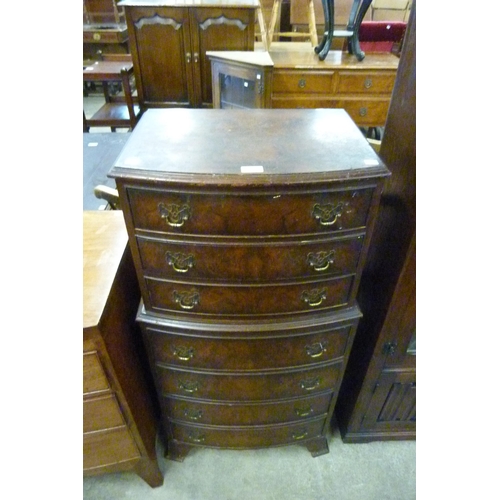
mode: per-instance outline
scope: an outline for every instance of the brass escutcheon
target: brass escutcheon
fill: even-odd
[[[183,273],[194,267],[195,261],[194,257],[192,254],[174,253],[167,251],[165,255],[165,259],[167,264],[171,266],[176,272]]]
[[[307,256],[307,263],[316,271],[324,271],[328,269],[330,265],[334,263],[335,257],[335,251],[333,250],[329,252],[321,251],[316,253],[310,252]]]
[[[173,299],[175,303],[179,304],[181,308],[190,310],[200,303],[200,294],[195,290],[180,292],[174,290],[173,295]]]
[[[316,204],[313,206],[312,215],[321,225],[326,226],[333,225],[342,214],[345,205],[341,202],[336,205],[330,204],[323,204],[325,205]]]
[[[321,289],[315,289],[308,291],[303,291],[301,295],[301,300],[310,306],[313,307],[319,306],[327,297],[325,288]]]
[[[161,218],[165,219],[168,225],[175,227],[179,227],[183,226],[184,222],[188,220],[191,214],[189,205],[185,204],[181,206],[176,204],[170,204],[166,205],[163,203],[159,203],[158,207]]]
[[[300,381],[300,387],[303,389],[308,391],[316,389],[320,385],[321,381],[319,377],[315,377],[313,378],[305,379]]]
[[[187,361],[194,357],[194,349],[183,346],[174,346],[173,348],[173,352],[176,357],[180,360]]]
[[[305,348],[307,355],[313,358],[319,357],[323,355],[324,352],[326,352],[326,347],[321,342],[317,342],[317,343],[311,345],[305,346]]]

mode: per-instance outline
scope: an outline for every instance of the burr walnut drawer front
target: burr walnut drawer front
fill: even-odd
[[[351,299],[350,295],[355,275],[322,281],[306,282],[300,284],[272,285],[263,284],[247,285],[226,284],[222,285],[189,284],[165,281],[146,277],[146,281],[149,303],[145,300],[147,308],[160,312],[185,312],[194,315],[237,316],[281,314],[329,309],[346,305]]]
[[[159,386],[164,395],[176,395],[189,396],[202,399],[234,401],[262,401],[303,396],[328,390],[333,390],[340,376],[342,361],[319,368],[265,373],[255,373],[251,374],[239,372],[206,372],[191,370],[190,371],[157,365],[156,369],[158,376]]]
[[[95,468],[135,459],[141,456],[139,451],[127,427],[101,432],[96,432],[89,434],[84,434],[83,439],[83,470]]]
[[[83,393],[86,394],[105,391],[110,389],[108,381],[96,351],[83,354]]]
[[[318,242],[297,242],[238,244],[229,242],[224,244],[215,242],[201,243],[187,243],[175,241],[161,241],[138,237],[137,242],[143,270],[148,276],[167,277],[178,279],[205,279],[213,282],[218,280],[257,281],[263,280],[268,281],[327,275],[334,275],[355,273],[363,244],[363,235]]]
[[[349,189],[345,190],[282,194],[278,193],[264,194],[253,194],[239,193],[224,194],[176,193],[169,191],[128,187],[127,194],[135,230],[187,235],[252,236],[311,234],[361,228],[365,228],[373,192],[372,188]]]
[[[272,94],[332,94],[334,87],[334,82],[335,74],[331,71],[327,72],[297,71],[285,71],[275,70],[273,73]]]
[[[151,327],[146,328],[155,361],[163,364],[182,367],[194,367],[199,369],[232,370],[236,371],[287,368],[298,366],[309,365],[320,362],[331,361],[344,355],[351,326],[347,326],[336,330],[319,333],[296,336],[259,338],[246,339],[242,338],[228,338],[200,337],[168,334]]]
[[[294,444],[312,438],[320,436],[324,423],[324,418],[301,423],[282,425],[247,427],[211,427],[193,426],[176,423],[171,423],[172,434],[174,440],[195,445],[225,448],[256,448],[286,444]]]
[[[105,396],[84,400],[83,405],[83,432],[89,432],[107,429],[120,426],[125,425],[125,422],[118,404],[114,395],[107,395]]]
[[[395,72],[375,72],[343,71],[339,71],[338,76],[337,94],[371,94],[382,95],[384,94],[391,95],[395,80]]]
[[[166,413],[170,419],[204,425],[234,425],[237,421],[238,425],[261,425],[297,421],[320,416],[327,416],[332,393],[327,393],[319,395],[291,400],[263,403],[226,403],[202,401],[194,401],[170,397],[165,399],[163,403]]]

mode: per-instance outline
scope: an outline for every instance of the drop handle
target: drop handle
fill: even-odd
[[[294,412],[296,416],[301,417],[305,417],[311,415],[313,412],[313,410],[311,406],[307,406],[309,407],[298,407],[294,408]]]
[[[322,226],[329,226],[334,224],[342,214],[345,205],[341,202],[336,205],[330,204],[315,204],[313,207],[312,214],[313,218],[317,220]]]
[[[315,271],[319,272],[327,270],[335,261],[335,251],[333,250],[329,252],[321,251],[316,253],[312,252],[308,253],[307,258],[307,263],[311,268],[312,266]]]
[[[191,54],[192,53],[188,52],[186,54],[186,60],[188,64],[191,63]]]
[[[300,387],[305,390],[309,391],[318,388],[321,382],[320,378],[319,377],[315,377],[313,378],[305,379],[301,381],[300,382]]]
[[[178,388],[189,393],[193,393],[198,391],[199,387],[199,386],[198,382],[187,382],[179,381]]]
[[[174,346],[173,349],[173,354],[180,360],[184,361],[188,361],[192,358],[194,357],[194,350],[192,347],[178,346]]]
[[[309,345],[305,346],[306,354],[312,358],[322,357],[321,356],[326,352],[326,348],[324,344],[320,342],[318,342],[311,345]]]
[[[292,434],[292,439],[295,440],[301,440],[307,437],[308,433],[306,429],[304,429],[300,431]]]
[[[198,63],[199,61],[199,55],[196,51],[194,54],[194,63]]]

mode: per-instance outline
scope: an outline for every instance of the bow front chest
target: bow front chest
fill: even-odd
[[[169,458],[181,460],[193,445],[237,449],[302,444],[315,456],[328,452],[326,436],[361,311],[355,299],[385,176],[390,174],[346,112],[338,109],[256,110],[149,109],[141,119],[109,174],[117,183],[142,296],[138,315],[162,407]]]

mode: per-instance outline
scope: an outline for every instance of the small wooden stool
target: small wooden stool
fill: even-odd
[[[309,32],[275,32],[274,33],[278,16],[281,9],[282,0],[274,0],[268,35],[268,46],[271,46],[274,36],[299,37],[305,37],[309,36],[312,46],[314,47],[318,45],[318,40],[316,26],[316,22],[314,4],[313,0],[308,0],[308,16]]]

